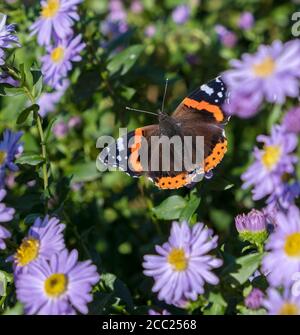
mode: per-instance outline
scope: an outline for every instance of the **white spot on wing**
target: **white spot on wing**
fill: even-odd
[[[219,97],[223,97],[223,93],[222,92],[218,92],[217,94]]]
[[[200,89],[206,93],[206,94],[210,95],[214,93],[214,90],[205,84],[201,86]]]
[[[119,138],[117,141],[117,147],[119,151],[121,151],[125,149],[124,144],[124,142],[123,138]]]

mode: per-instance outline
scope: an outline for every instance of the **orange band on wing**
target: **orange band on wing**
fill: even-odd
[[[198,110],[203,110],[203,109],[213,114],[214,118],[219,122],[223,121],[224,119],[224,115],[221,109],[216,105],[211,104],[205,101],[201,101],[199,102],[193,99],[189,98],[185,98],[182,103],[188,107],[194,108]]]
[[[186,172],[185,172],[173,177],[162,177],[156,180],[155,185],[161,189],[176,189],[184,186],[190,183],[190,179]]]
[[[225,138],[224,141],[216,144],[216,145],[212,151],[212,152],[205,160],[205,172],[207,172],[216,167],[222,160],[227,150],[227,141]]]
[[[133,139],[134,141],[130,148],[131,152],[129,159],[129,164],[130,164],[132,169],[136,172],[140,172],[143,171],[143,168],[138,158],[139,158],[139,151],[141,147],[143,133],[141,128],[139,128],[135,130],[135,133]]]

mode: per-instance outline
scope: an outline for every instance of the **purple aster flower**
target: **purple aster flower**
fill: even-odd
[[[148,315],[157,315],[155,316],[160,315],[171,315],[171,313],[164,309],[160,312],[155,311],[157,310],[151,309],[148,311]]]
[[[102,23],[101,28],[101,30],[103,34],[107,36],[111,39],[113,39],[124,33],[128,30],[128,26],[126,22],[122,21],[112,21],[108,18]]]
[[[143,10],[143,6],[140,0],[132,0],[131,4],[130,9],[133,13],[138,14],[142,12]]]
[[[228,100],[223,106],[225,111],[227,115],[236,115],[241,118],[249,118],[255,116],[259,111],[259,109],[261,102],[260,96],[253,94],[244,93],[242,89],[239,90],[237,89],[229,92]]]
[[[38,264],[43,259],[50,259],[52,255],[61,251],[65,248],[63,233],[64,228],[65,230],[65,225],[60,223],[60,221],[56,218],[47,216],[43,219],[37,218],[19,247],[11,260],[13,260],[15,271],[15,275],[19,276],[20,273],[27,272],[34,264]]]
[[[181,25],[187,22],[189,18],[190,14],[190,7],[186,5],[179,5],[173,10],[172,14],[172,18],[175,23]]]
[[[297,148],[297,136],[294,134],[286,133],[282,126],[274,125],[270,136],[261,135],[257,137],[257,141],[263,143],[264,145],[262,149],[255,148],[254,153],[255,161],[242,176],[242,180],[244,181],[243,188],[247,188],[250,186],[255,186],[252,191],[254,200],[259,200],[266,196],[271,194],[282,181],[283,174],[292,174],[294,171],[294,165],[297,161],[297,157],[291,153]]]
[[[113,21],[125,21],[127,16],[126,12],[123,5],[122,1],[118,0],[111,0],[109,3],[109,9],[110,13],[109,14],[109,18]]]
[[[262,305],[264,294],[260,289],[256,288],[255,287],[245,299],[245,306],[250,309],[254,310],[259,309]]]
[[[239,215],[235,218],[236,229],[237,229],[239,233],[248,232],[259,232],[266,231],[266,218],[263,212],[258,211],[260,210],[252,209],[251,212],[246,215],[245,214]]]
[[[263,305],[267,310],[269,315],[300,315],[300,296],[295,296],[287,289],[284,290],[283,294],[281,294],[274,288],[269,288],[267,291],[267,297],[263,300]]]
[[[300,182],[296,181],[292,183],[286,183],[282,182],[282,183],[278,185],[268,198],[267,201],[268,208],[272,208],[281,210],[283,209],[287,209],[292,205],[294,205],[295,201],[295,199],[299,197],[300,195]]]
[[[68,127],[69,129],[74,128],[80,128],[80,127],[82,124],[82,118],[79,116],[74,116],[70,118],[68,122]]]
[[[79,53],[84,49],[86,43],[82,43],[82,37],[83,36],[79,35],[74,38],[70,38],[66,40],[57,40],[57,41],[54,47],[50,46],[47,48],[48,54],[42,57],[42,70],[44,77],[45,83],[52,87],[56,89],[62,88],[63,78],[64,80],[68,73],[72,68],[72,62],[80,62],[82,58]]]
[[[242,60],[235,60],[231,61],[232,69],[225,72],[223,77],[227,84],[230,92],[237,90],[247,95],[257,95],[257,99],[262,101],[264,97],[269,102],[284,103],[287,96],[292,97],[297,97],[299,93],[300,59],[298,56],[300,52],[300,41],[296,39],[285,43],[278,41],[274,41],[271,46],[261,45],[255,55],[245,54],[242,56]]]
[[[43,93],[40,97],[37,103],[40,106],[39,113],[41,117],[44,117],[49,113],[53,112],[55,108],[56,104],[58,104],[65,92],[69,86],[69,81],[67,80],[63,80],[62,85],[59,87],[54,92],[48,93]]]
[[[266,219],[267,227],[267,231],[270,233],[268,234],[273,233],[277,225],[276,221],[276,217],[278,212],[278,209],[274,207],[268,206],[262,209],[263,214],[264,213]]]
[[[254,24],[254,18],[252,13],[247,11],[242,13],[241,14],[239,18],[238,25],[240,28],[244,30],[248,30],[252,28]]]
[[[7,222],[11,221],[14,215],[15,211],[13,208],[6,207],[6,206],[2,201],[6,195],[6,191],[4,189],[0,189],[0,222]],[[4,239],[11,237],[11,233],[5,228],[1,225],[0,226],[0,250],[1,250],[5,249],[6,245],[4,241]]]
[[[18,81],[14,79],[10,76],[3,72],[3,73],[0,74],[0,83],[5,84],[7,84],[14,87],[18,87],[19,85],[19,81]]]
[[[42,9],[41,10],[40,16],[36,22],[30,27],[31,35],[37,35],[38,43],[41,45],[50,45],[52,39],[65,39],[72,34],[72,27],[75,21],[79,21],[80,18],[77,12],[77,5],[83,1],[81,0],[42,0],[41,5]]]
[[[300,108],[299,106],[297,107],[291,108],[285,115],[282,123],[285,128],[288,132],[292,132],[298,134],[300,133]]]
[[[78,253],[75,249],[69,253],[66,249],[58,254],[53,254],[49,262],[42,258],[38,263],[33,265],[28,273],[24,273],[19,276],[16,281],[16,287],[17,297],[20,302],[24,304],[26,314],[50,315],[75,314],[76,310],[84,314],[88,313],[87,304],[92,301],[92,297],[91,293],[92,286],[98,282],[100,277],[97,272],[96,266],[93,265],[90,260],[82,262],[78,262]]]
[[[60,121],[56,123],[55,124],[53,128],[53,134],[54,134],[56,138],[62,138],[66,136],[69,130],[68,126],[64,121]]]
[[[229,48],[231,48],[235,46],[237,42],[237,38],[236,34],[228,29],[222,25],[216,25],[215,28],[215,30],[220,40],[223,45]]]
[[[127,14],[125,10],[121,1],[119,0],[113,0],[109,2],[109,13],[101,25],[101,30],[103,34],[107,36],[111,39],[113,39],[124,33],[128,30],[128,26],[126,21],[127,19]]]
[[[21,132],[17,132],[15,133],[9,130],[5,130],[3,134],[3,138],[0,142],[0,188],[4,187],[5,182],[5,178],[6,168],[14,172],[18,171],[18,167],[14,163],[15,157],[21,153],[23,149],[23,144],[19,142],[20,139],[23,133]]]
[[[12,48],[18,46],[20,46],[19,42],[18,37],[14,35],[15,33],[15,25],[11,24],[10,25],[6,25],[6,21],[7,17],[6,15],[0,14],[0,65],[4,65],[5,62],[4,57],[5,59],[5,54],[3,49]]]
[[[268,274],[267,279],[272,286],[289,285],[292,281],[293,276],[295,273],[300,271],[300,213],[298,208],[292,205],[286,213],[278,212],[276,216],[276,227],[274,232],[270,236],[265,248],[269,253],[264,258],[262,262],[262,268],[264,273]]]
[[[145,275],[153,277],[155,281],[153,288],[153,292],[158,292],[158,298],[165,301],[169,304],[182,305],[184,301],[197,299],[198,294],[203,294],[205,281],[215,286],[219,281],[217,277],[211,270],[222,265],[221,260],[207,254],[208,252],[217,247],[217,241],[218,237],[213,235],[212,231],[200,223],[195,224],[191,229],[186,222],[181,223],[173,222],[168,242],[160,246],[156,246],[155,248],[158,255],[145,255],[143,265]]]
[[[263,244],[266,239],[268,235],[267,226],[267,220],[265,214],[253,208],[247,215],[243,214],[239,215],[235,218],[235,222],[236,228],[242,241],[247,241],[256,245],[261,251],[263,248]]]
[[[156,32],[156,28],[155,25],[151,25],[153,24],[149,25],[145,28],[145,35],[148,37],[152,37],[154,36]]]

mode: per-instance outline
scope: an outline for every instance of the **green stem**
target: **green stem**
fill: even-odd
[[[44,186],[44,187],[45,192],[48,188],[49,183],[48,181],[47,162],[47,155],[45,139],[44,132],[42,126],[42,120],[39,114],[35,113],[34,117],[35,117],[37,123],[37,127],[41,142],[42,150],[43,163],[42,167]],[[35,105],[35,100],[27,86],[26,85],[22,88],[24,88],[25,93],[33,105],[34,103]]]
[[[47,153],[44,132],[42,126],[42,120],[39,114],[35,112],[34,117],[37,123],[37,127],[41,143],[42,151],[43,163],[42,168],[44,187],[45,192],[48,188],[49,183],[48,179],[47,164]],[[35,98],[34,98],[26,81],[24,82],[22,87],[24,91],[24,92],[32,104],[35,104]],[[20,74],[15,69],[10,67],[5,67],[5,71],[9,74],[15,79],[20,81],[21,79]]]
[[[46,149],[45,138],[42,126],[41,118],[37,113],[37,124],[40,137],[41,141],[42,149],[42,156],[44,161],[43,164],[42,168],[43,172],[44,188],[45,192],[48,188],[48,184],[49,184],[48,180],[47,163],[47,153]]]

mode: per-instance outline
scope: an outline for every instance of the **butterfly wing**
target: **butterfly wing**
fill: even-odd
[[[182,187],[190,184],[188,173],[186,172],[163,171],[159,169],[155,171],[151,170],[151,153],[153,152],[158,154],[159,161],[161,162],[161,147],[156,147],[156,141],[153,148],[151,138],[155,136],[159,137],[160,133],[159,129],[159,125],[150,125],[145,127],[139,128],[124,135],[111,143],[103,149],[99,157],[100,160],[104,166],[117,168],[125,172],[132,177],[139,177],[145,174],[158,187],[162,189],[173,189]],[[149,156],[146,164],[142,163],[145,161],[140,157],[144,154]]]
[[[138,128],[124,135],[111,143],[106,147],[102,151],[99,157],[101,163],[108,167],[114,167],[126,172],[129,175],[133,177],[139,177],[144,174],[147,174],[148,168],[141,160],[141,153],[145,153],[151,152],[151,136],[159,136],[159,125],[149,125],[149,126]]]
[[[222,109],[222,106],[226,98],[226,86],[220,77],[218,77],[201,86],[184,99],[174,112],[172,116],[180,123],[183,135],[185,136],[189,135],[194,137],[197,136],[204,136],[204,172],[207,173],[218,165],[222,160],[227,150],[227,140],[225,134],[224,127],[228,120],[225,115]]]

